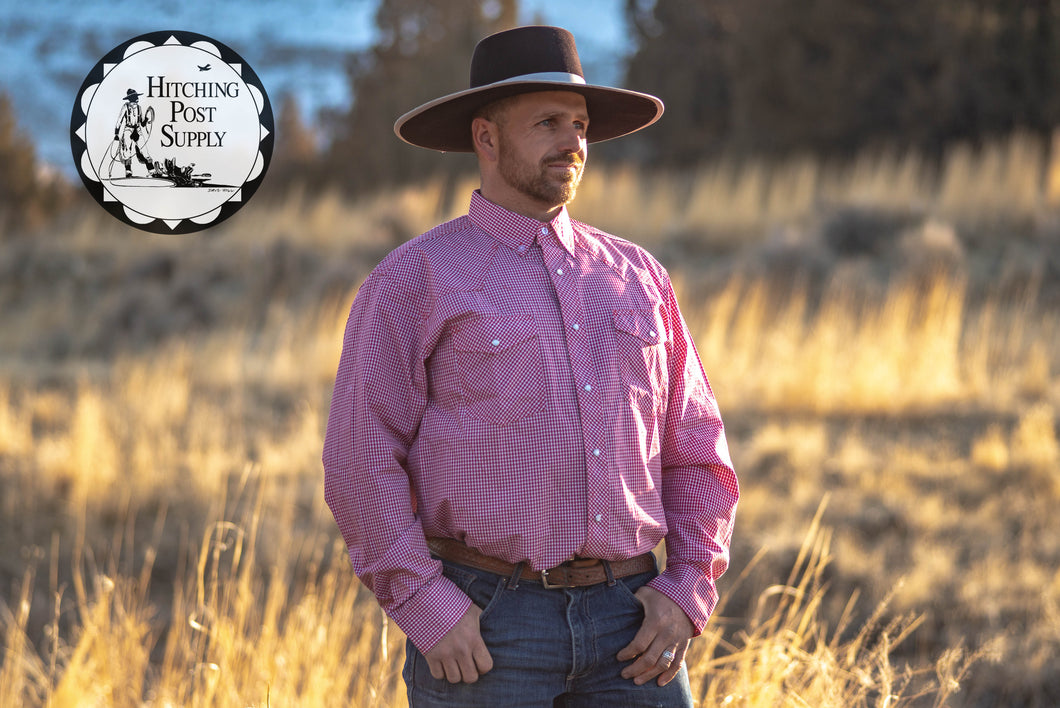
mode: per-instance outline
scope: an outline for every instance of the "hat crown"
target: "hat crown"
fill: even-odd
[[[581,94],[585,98],[587,110],[592,119],[586,134],[588,143],[600,142],[632,133],[654,123],[663,113],[663,103],[657,97],[625,89],[589,84],[585,79],[573,35],[562,28],[546,26],[524,26],[496,33],[483,39],[476,45],[471,61],[470,88],[429,101],[398,118],[394,126],[395,132],[404,142],[444,152],[473,152],[471,125],[478,111],[491,102],[524,93],[547,91],[569,91]]]
[[[472,89],[522,76],[543,73],[562,73],[573,74],[584,78],[573,35],[568,31],[558,27],[536,26],[525,26],[497,33],[482,39],[475,48],[470,69],[470,85]]]

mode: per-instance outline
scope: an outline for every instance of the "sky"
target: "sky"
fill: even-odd
[[[70,117],[77,91],[89,71],[107,52],[127,40],[144,33],[168,29],[195,32],[215,39],[237,52],[259,75],[276,110],[282,95],[293,93],[310,123],[322,109],[347,107],[351,100],[342,57],[368,47],[372,44],[377,0],[249,0],[144,2],[140,0],[0,0],[0,89],[12,99],[20,128],[31,136],[40,161],[71,176],[74,172],[70,147]],[[623,0],[520,0],[521,21],[528,23],[540,20],[568,28],[575,34],[584,68],[592,82],[620,83],[622,51],[628,49],[627,30],[622,12]]]

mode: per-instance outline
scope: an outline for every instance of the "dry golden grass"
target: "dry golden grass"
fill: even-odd
[[[927,281],[895,282],[878,301],[861,304],[859,294],[847,283],[829,288],[816,310],[809,307],[806,289],[797,289],[779,303],[768,282],[733,279],[705,305],[690,313],[690,324],[703,360],[710,363],[711,377],[726,382],[725,395],[739,405],[772,410],[807,410],[819,413],[904,413],[960,406],[996,411],[1016,409],[1028,395],[1054,397],[1054,360],[1060,335],[1055,317],[1023,303],[1006,305],[1001,316],[996,302],[968,312],[965,280],[940,275]]]
[[[1008,138],[978,147],[956,144],[937,162],[915,152],[869,151],[845,163],[825,163],[808,154],[779,161],[761,159],[721,160],[689,172],[654,175],[647,181],[633,169],[588,172],[573,211],[587,222],[654,246],[675,235],[691,233],[729,247],[732,235],[766,237],[772,227],[817,219],[824,209],[841,205],[873,208],[878,211],[929,214],[952,224],[963,225],[1024,220],[1060,203],[1060,151],[1048,149],[1038,137],[1017,133]]]
[[[782,163],[722,163],[690,175],[647,176],[620,169],[591,175],[578,198],[576,216],[654,247],[674,273],[684,311],[723,411],[743,490],[731,572],[722,582],[723,607],[690,656],[690,674],[702,705],[771,706],[1042,705],[1060,686],[1054,655],[1060,639],[1060,535],[1052,509],[1060,495],[1056,413],[1060,405],[1060,333],[1055,315],[1060,238],[1054,230],[1058,169],[1031,139],[1019,136],[977,152],[959,148],[933,168],[916,155],[868,155],[839,167],[804,158]],[[234,706],[317,705],[401,706],[402,638],[352,575],[321,493],[320,448],[346,310],[359,281],[389,247],[464,209],[466,188],[431,184],[352,203],[332,194],[265,199],[203,236],[165,240],[132,232],[89,210],[44,239],[8,242],[0,252],[0,562],[0,705]],[[887,226],[868,244],[857,229],[874,226],[878,213]],[[862,221],[829,221],[837,208],[869,215]]]
[[[317,539],[316,550],[282,548],[278,565],[266,567],[256,557],[263,511],[261,494],[239,524],[221,521],[209,526],[199,546],[197,561],[174,591],[170,623],[161,628],[147,595],[154,546],[148,546],[146,563],[137,577],[116,577],[96,571],[90,588],[80,567],[75,572],[77,624],[69,644],[59,638],[57,615],[47,629],[52,641],[43,658],[28,640],[29,591],[34,579],[26,574],[16,616],[7,616],[0,698],[4,705],[45,704],[53,706],[263,706],[267,705],[406,706],[398,670],[403,640],[352,575],[340,547],[324,561],[325,538]],[[714,626],[695,644],[689,658],[691,683],[701,705],[778,706],[901,706],[928,695],[938,707],[958,690],[963,675],[980,656],[956,647],[942,654],[933,667],[896,669],[890,652],[914,631],[921,620],[913,616],[896,617],[883,626],[884,604],[850,638],[843,637],[856,597],[834,627],[820,615],[826,589],[823,576],[830,562],[830,535],[816,515],[787,581],[762,591],[745,633],[729,640]],[[162,633],[161,658],[152,665],[151,656]],[[55,596],[58,614],[64,598]]]
[[[940,655],[933,667],[896,669],[892,662],[891,652],[913,634],[924,619],[912,614],[884,620],[891,597],[886,598],[855,632],[848,632],[858,593],[854,594],[832,627],[823,616],[822,608],[828,590],[825,577],[831,558],[831,531],[820,526],[823,503],[807,532],[786,582],[766,588],[758,597],[745,631],[738,636],[738,645],[727,645],[716,630],[697,646],[689,663],[697,668],[693,676],[701,705],[771,707],[782,706],[904,706],[925,698],[934,706],[947,705],[972,665],[989,654],[988,646],[971,653],[958,645]],[[925,678],[925,672],[935,672],[933,677]]]
[[[194,562],[174,585],[166,614],[172,621],[162,624],[149,597],[154,547],[149,545],[141,572],[133,578],[100,571],[84,572],[79,561],[72,580],[77,595],[70,604],[58,593],[55,598],[56,614],[46,629],[55,642],[46,648],[47,662],[26,639],[32,576],[25,577],[17,616],[6,618],[7,631],[0,697],[2,705],[105,706],[351,705],[386,706],[396,705],[400,679],[395,661],[402,651],[399,635],[388,632],[387,622],[354,578],[340,548],[321,535],[312,547],[276,549],[274,562],[266,565],[257,552],[264,513],[260,494],[256,505],[242,517],[240,525],[224,520],[208,525]],[[58,638],[61,609],[68,603],[77,615],[70,637]],[[325,560],[324,548],[335,551]]]

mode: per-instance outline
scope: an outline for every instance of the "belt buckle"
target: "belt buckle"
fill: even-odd
[[[554,584],[549,581],[548,576],[551,569],[545,569],[540,571],[540,574],[542,585],[545,589],[562,589],[568,586],[561,584]]]

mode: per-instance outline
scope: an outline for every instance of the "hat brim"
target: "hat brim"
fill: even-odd
[[[651,125],[661,117],[664,107],[661,100],[648,94],[617,88],[559,81],[508,81],[457,92],[426,103],[400,117],[395,123],[394,130],[399,138],[412,145],[445,152],[473,152],[470,126],[475,113],[490,103],[503,98],[525,93],[560,90],[578,93],[584,95],[590,120],[586,136],[588,143],[601,142],[626,135]]]

